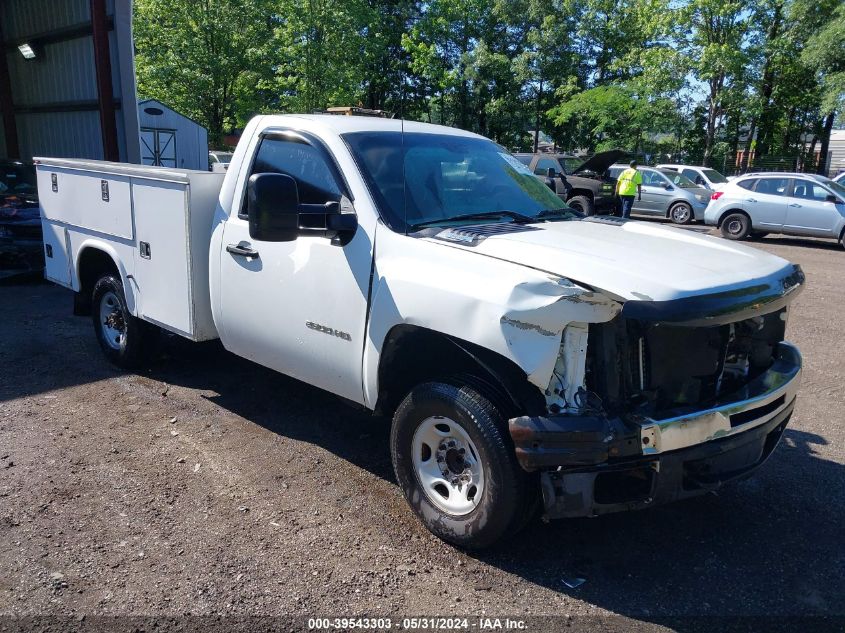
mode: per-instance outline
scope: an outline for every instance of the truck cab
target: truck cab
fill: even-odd
[[[484,547],[520,529],[539,507],[548,518],[587,516],[645,507],[707,492],[756,469],[774,450],[794,408],[801,369],[800,353],[784,339],[787,309],[805,282],[800,268],[773,256],[709,236],[617,218],[584,216],[567,207],[529,168],[492,141],[461,130],[413,122],[353,116],[267,115],[250,121],[225,175],[100,164],[40,158],[38,170],[52,279],[76,291],[78,313],[89,313],[104,353],[121,368],[138,367],[162,328],[198,341],[219,337],[228,351],[319,387],[393,420],[389,445],[398,484],[418,518],[439,537],[464,547]],[[145,274],[159,257],[172,258],[158,278]],[[178,324],[166,309],[174,302],[186,307]]]

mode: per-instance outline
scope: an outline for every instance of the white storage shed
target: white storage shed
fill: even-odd
[[[149,99],[138,102],[141,146],[141,163],[145,165],[161,166],[182,169],[208,170],[208,136],[206,128],[157,100]]]

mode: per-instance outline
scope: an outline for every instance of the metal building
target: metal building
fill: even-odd
[[[139,127],[133,54],[131,0],[0,0],[0,76],[0,157],[27,159],[38,155],[140,162]]]
[[[142,164],[204,170],[208,169],[208,136],[206,128],[157,100],[150,99],[139,102],[138,107],[140,124],[141,160]]]

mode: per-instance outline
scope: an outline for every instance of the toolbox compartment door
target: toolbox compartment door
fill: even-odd
[[[42,217],[48,220],[56,220],[71,226],[83,228],[110,236],[131,240],[133,236],[130,181],[128,176],[61,166],[41,165],[37,171],[39,200],[42,210]]]
[[[139,316],[166,329],[190,338],[194,337],[194,328],[188,229],[188,184],[183,183],[133,179],[132,186],[136,233],[134,275],[139,298]]]
[[[48,220],[42,219],[43,244],[45,259],[45,278],[64,287],[71,288],[72,282],[69,253],[69,240],[67,228]]]

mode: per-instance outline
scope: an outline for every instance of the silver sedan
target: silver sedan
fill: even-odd
[[[675,224],[688,224],[695,220],[703,220],[712,192],[705,188],[698,186],[681,173],[665,169],[638,167],[643,179],[640,201],[635,199],[631,213],[669,218]],[[625,165],[613,165],[609,171],[611,176],[617,178],[626,167]]]

